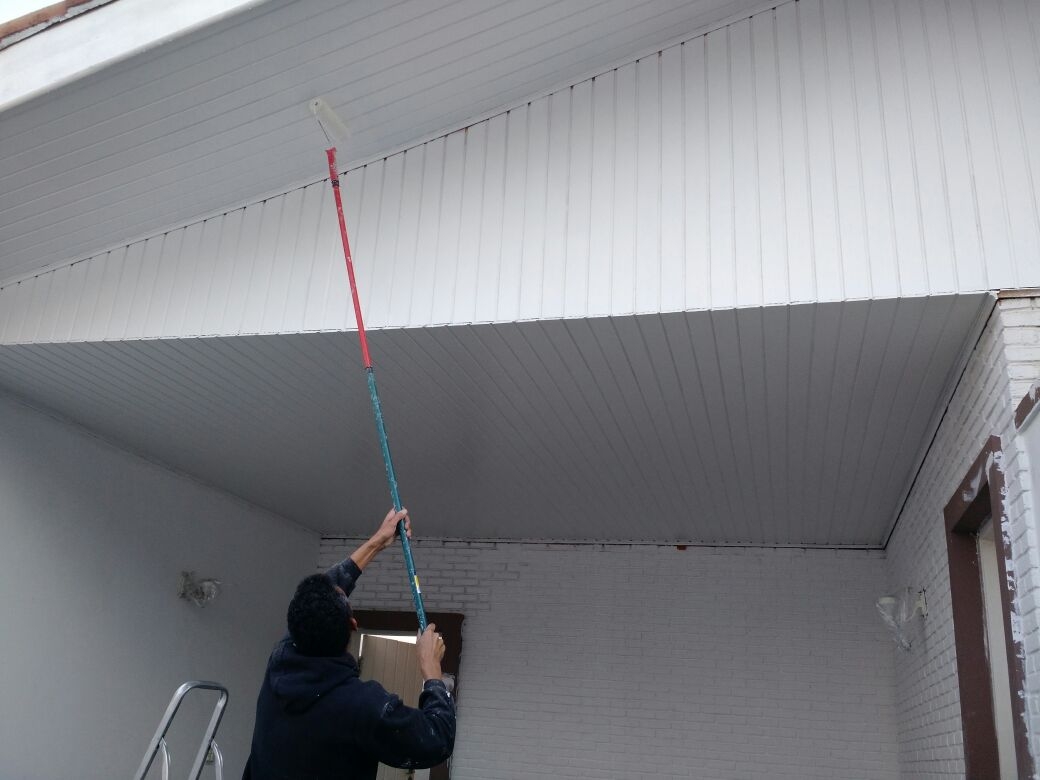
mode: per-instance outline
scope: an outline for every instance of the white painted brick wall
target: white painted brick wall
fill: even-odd
[[[1013,415],[1018,402],[1040,374],[1040,298],[1000,300],[973,353],[887,549],[889,585],[893,589],[906,586],[927,589],[930,613],[924,624],[924,641],[909,654],[893,651],[895,658],[901,774],[915,778],[964,777],[964,764],[943,508],[991,434],[1002,436],[1007,494],[1008,522],[1011,533],[1022,626],[1027,654],[1026,687],[1033,755],[1040,758],[1040,613],[1037,609],[1038,567],[1037,535],[1028,511],[1031,499],[1023,475],[1028,466],[1016,440]]]
[[[459,725],[453,778],[479,780],[502,778],[894,778],[898,776],[891,645],[872,604],[884,587],[884,560],[881,552],[774,550],[441,543],[419,541],[414,551],[429,609],[465,613]],[[401,557],[396,547],[370,566],[352,599],[358,608],[412,609]],[[319,564],[323,568],[348,555],[356,541],[325,538]]]

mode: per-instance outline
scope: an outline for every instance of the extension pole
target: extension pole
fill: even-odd
[[[329,168],[330,180],[334,195],[343,250],[355,314],[362,357],[390,492],[395,510],[400,512],[402,508],[397,480],[391,457],[375,376],[368,347],[344,216],[340,184],[336,162],[336,147],[332,146],[326,150]],[[403,519],[398,525],[398,534],[400,538],[420,631],[425,631],[427,623],[421,591],[405,526]]]

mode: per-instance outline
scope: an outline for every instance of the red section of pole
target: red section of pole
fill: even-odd
[[[372,368],[372,366],[357,288],[347,233],[340,189],[340,183],[336,163],[336,150],[334,146],[326,150],[328,161],[331,185],[333,189],[342,243],[358,330],[363,362],[366,369]]]

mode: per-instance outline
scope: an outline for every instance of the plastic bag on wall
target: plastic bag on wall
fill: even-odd
[[[925,591],[915,591],[908,587],[894,593],[880,597],[876,602],[876,607],[883,621],[888,628],[896,644],[904,651],[910,652],[913,643],[915,618],[919,613],[922,617],[928,613],[925,597]]]

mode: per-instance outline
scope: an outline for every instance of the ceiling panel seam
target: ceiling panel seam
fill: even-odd
[[[516,539],[497,537],[475,538],[431,536],[423,536],[412,544],[419,544],[419,549],[427,545],[454,545],[479,547],[483,545],[526,546],[542,549],[595,548],[671,548],[681,552],[686,548],[711,549],[785,550],[861,552],[884,552],[882,546],[827,544],[784,544],[677,542],[661,542],[641,540],[616,540],[606,539],[572,540],[545,538],[524,538]],[[341,535],[321,532],[322,541],[364,542],[366,537]]]

